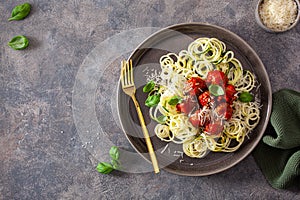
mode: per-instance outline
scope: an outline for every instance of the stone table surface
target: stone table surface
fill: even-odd
[[[274,92],[282,88],[289,88],[300,91],[300,25],[285,33],[273,34],[265,32],[256,24],[254,16],[256,1],[217,0],[213,1],[193,0],[68,0],[61,1],[49,0],[28,0],[33,5],[30,15],[22,21],[7,21],[14,6],[24,2],[19,0],[15,1],[0,0],[0,153],[0,199],[174,199],[300,199],[299,187],[286,190],[275,190],[268,184],[252,156],[248,156],[237,165],[221,173],[203,177],[188,177],[175,175],[163,170],[157,175],[152,172],[139,173],[115,172],[109,175],[103,175],[97,172],[95,168],[100,160],[94,156],[94,146],[99,146],[95,140],[88,141],[79,126],[80,114],[74,114],[77,108],[74,104],[74,86],[82,71],[81,66],[91,51],[108,39],[125,31],[146,27],[164,27],[178,23],[195,22],[203,22],[218,25],[235,33],[245,40],[257,53],[265,65]],[[102,109],[113,110],[113,101],[105,103],[104,99],[112,99],[112,93],[104,89],[117,85],[118,71],[108,67],[99,70],[106,73],[100,79],[93,97],[96,105],[80,105],[85,108],[93,107],[96,111],[97,118],[115,145],[126,148],[130,146],[120,128],[115,126],[105,119],[102,112],[97,111]],[[27,49],[20,51],[13,50],[7,46],[7,42],[15,35],[26,35],[31,43]],[[118,66],[121,58],[115,58],[112,63]],[[124,52],[123,58],[130,52]]]

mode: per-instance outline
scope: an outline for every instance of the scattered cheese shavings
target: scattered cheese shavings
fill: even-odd
[[[173,157],[174,156],[183,158],[183,152],[181,151],[174,151]]]
[[[167,144],[161,152],[162,155],[166,150],[168,148],[169,144]]]

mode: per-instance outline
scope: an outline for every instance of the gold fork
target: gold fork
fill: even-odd
[[[121,78],[120,76],[123,91],[132,98],[133,101],[137,111],[140,122],[144,135],[144,136],[149,153],[155,173],[159,173],[159,169],[157,160],[150,138],[147,128],[145,124],[143,115],[138,102],[135,96],[136,89],[134,83],[133,71],[132,66],[132,60],[128,61],[123,60],[121,64]]]

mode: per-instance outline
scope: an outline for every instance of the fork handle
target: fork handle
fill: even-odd
[[[140,108],[140,106],[135,96],[136,95],[132,95],[132,99],[135,105],[138,115],[142,129],[146,143],[149,153],[150,157],[154,170],[155,173],[159,173],[159,168],[157,160],[155,153],[153,149],[152,143],[147,129],[142,112]]]

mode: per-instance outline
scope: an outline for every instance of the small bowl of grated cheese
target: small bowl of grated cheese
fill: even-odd
[[[300,5],[299,0],[259,0],[256,9],[255,15],[257,23],[265,30],[269,32],[283,32],[289,30],[294,27],[298,23],[300,16]]]

